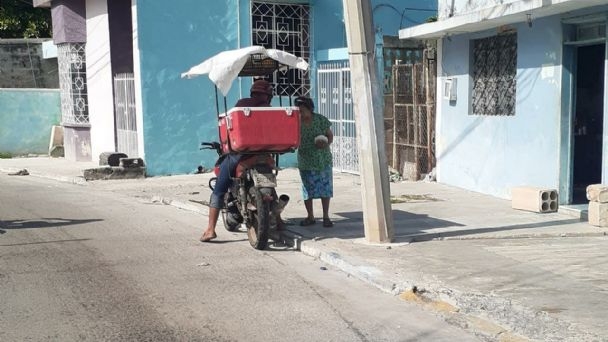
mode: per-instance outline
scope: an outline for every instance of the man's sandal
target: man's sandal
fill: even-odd
[[[214,232],[214,234],[205,236],[204,233],[199,240],[201,242],[209,242],[217,238],[217,236]]]

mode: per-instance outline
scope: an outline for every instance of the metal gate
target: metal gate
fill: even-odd
[[[392,67],[393,86],[392,93],[394,127],[393,136],[388,138],[392,140],[392,161],[391,166],[399,171],[406,180],[420,180],[435,167],[434,131],[435,123],[435,91],[436,67],[433,48],[427,48],[424,52],[422,62],[407,64],[397,64]]]
[[[133,73],[121,73],[115,75],[114,80],[115,119],[116,123],[117,147],[117,152],[125,153],[131,158],[138,157],[138,144],[136,120],[135,91],[134,78]]]
[[[318,112],[328,118],[332,123],[332,130],[334,134],[334,140],[331,146],[331,150],[333,155],[333,166],[336,171],[359,174],[359,165],[354,112],[353,107],[351,88],[351,80],[349,63],[345,61],[344,62],[328,63],[320,64],[317,71],[318,89],[318,98],[317,102]]]

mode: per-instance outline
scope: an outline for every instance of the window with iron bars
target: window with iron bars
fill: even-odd
[[[516,92],[517,52],[517,34],[512,32],[495,36],[479,39],[473,41],[473,64],[472,115],[499,116],[515,116]]]
[[[310,30],[311,11],[309,6],[298,4],[284,4],[272,2],[251,1],[252,44],[288,52],[304,59],[309,62],[311,41]],[[286,71],[278,71],[268,79],[275,85],[275,94],[281,96],[308,95],[311,89],[309,72],[293,68]]]
[[[61,94],[62,120],[63,124],[73,124],[77,125],[90,123],[89,122],[86,69],[86,56],[85,51],[86,47],[86,43],[62,43],[57,45],[58,60]]]

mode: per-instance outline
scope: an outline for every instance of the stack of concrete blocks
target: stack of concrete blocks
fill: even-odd
[[[588,215],[588,220],[590,225],[601,227],[608,227],[608,185],[597,184],[593,184],[588,186],[586,190],[587,199],[589,200]]]
[[[126,154],[114,152],[105,152],[100,155],[100,167],[84,170],[84,177],[86,181],[95,180],[130,179],[145,178],[146,174],[146,167],[142,158],[128,158]]]
[[[512,198],[512,208],[515,209],[523,210],[541,213],[556,212],[558,209],[558,194],[556,189],[546,189],[537,187],[521,186],[512,188],[511,196]]]

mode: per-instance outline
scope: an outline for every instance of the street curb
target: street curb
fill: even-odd
[[[367,265],[362,261],[356,258],[345,256],[333,251],[328,251],[318,245],[314,240],[305,238],[288,230],[281,233],[287,237],[286,241],[295,241],[293,247],[300,251],[305,255],[318,259],[330,265],[334,266],[348,274],[377,288],[384,292],[388,293],[392,295],[397,295],[404,291],[411,290],[414,284],[403,284],[399,285],[391,279],[382,275],[382,271],[372,266]]]
[[[457,318],[448,319],[453,323],[482,335],[488,335],[488,331],[480,331],[471,327],[470,322],[480,318],[487,319],[509,329],[510,331],[535,340],[550,340],[554,341],[567,340],[585,341],[590,340],[599,340],[599,337],[578,329],[575,325],[552,317],[546,312],[532,309],[508,299],[499,297],[493,294],[474,293],[469,291],[462,291],[450,288],[434,280],[397,280],[385,275],[378,268],[368,265],[363,261],[357,258],[340,254],[324,247],[312,239],[306,238],[288,230],[282,232],[283,242],[292,242],[291,246],[300,251],[305,255],[315,258],[391,295],[397,295],[407,292],[414,292],[425,301],[441,302],[450,304],[457,309]],[[445,312],[438,312],[445,317]]]
[[[82,177],[77,177],[59,176],[34,172],[30,172],[28,169],[29,175],[34,177],[53,180],[65,183],[80,185],[86,185],[87,181]],[[9,174],[17,172],[23,169],[15,168],[0,168],[0,172]],[[26,176],[14,176],[17,177],[28,177]]]

